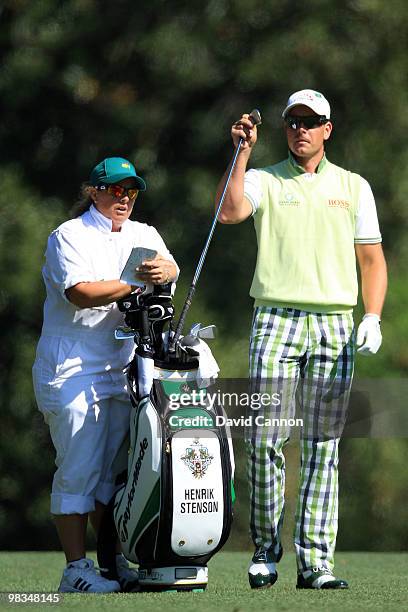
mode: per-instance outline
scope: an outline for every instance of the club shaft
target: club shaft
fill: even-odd
[[[184,325],[188,310],[189,310],[195,290],[195,285],[191,284],[190,288],[181,313],[174,335],[171,340],[169,346],[169,352],[171,353],[175,351],[176,346]]]
[[[214,218],[208,237],[202,252],[193,278],[192,285],[195,286],[198,280],[202,270],[204,263],[216,226],[218,220],[219,214],[223,205],[231,177],[235,167],[238,155],[240,151],[243,140],[241,137],[240,139],[233,157],[228,175],[223,189],[217,209]]]

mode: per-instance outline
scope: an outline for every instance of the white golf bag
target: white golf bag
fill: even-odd
[[[118,534],[125,558],[139,564],[139,579],[141,590],[201,590],[206,587],[208,579],[207,561],[226,543],[232,525],[233,483],[233,451],[229,432],[224,425],[217,425],[217,417],[224,416],[223,408],[208,401],[206,385],[211,381],[201,381],[199,366],[201,340],[187,336],[185,347],[170,359],[163,359],[163,322],[170,319],[161,309],[172,308],[170,296],[156,295],[148,299],[147,314],[151,344],[150,349],[146,351],[147,336],[146,315],[144,324],[145,330],[134,339],[139,346],[127,372],[129,391],[133,407],[131,417],[127,480],[117,492],[111,504],[111,515],[106,518],[103,532],[98,540],[98,560],[100,565],[110,569],[109,578],[115,578],[114,555],[114,540]],[[128,302],[128,310],[134,307]],[[133,330],[137,327],[133,318]]]

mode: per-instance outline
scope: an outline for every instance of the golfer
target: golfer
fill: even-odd
[[[133,247],[139,246],[155,250],[158,254],[154,260],[144,262],[138,270],[138,278],[144,283],[161,284],[176,280],[179,269],[155,228],[129,219],[139,192],[146,189],[145,181],[137,174],[132,162],[119,157],[103,159],[92,171],[89,183],[83,185],[77,216],[59,226],[49,237],[43,274],[46,290],[43,327],[33,368],[34,387],[38,406],[48,424],[56,453],[56,470],[52,484],[51,509],[67,563],[58,589],[63,592],[104,593],[135,588],[138,573],[130,568],[118,547],[117,566],[120,583],[106,579],[97,572],[91,560],[86,558],[85,542],[88,513],[96,533],[104,510],[115,490],[115,475],[127,467],[127,457],[114,470],[113,463],[129,429],[130,407],[123,369],[130,359],[134,348],[133,340],[117,341],[114,337],[114,329],[123,322],[123,315],[117,308],[116,301],[130,294],[135,288],[118,280]]]
[[[253,388],[265,390],[266,379],[279,389],[282,399],[279,407],[270,408],[274,416],[292,414],[296,400],[305,423],[301,432],[301,459],[299,493],[295,521],[294,541],[297,561],[297,588],[347,588],[347,583],[333,574],[338,510],[338,443],[343,427],[353,372],[355,349],[362,355],[374,355],[381,345],[380,318],[386,290],[387,277],[375,204],[371,188],[365,179],[330,162],[325,155],[325,145],[333,130],[330,104],[320,92],[303,89],[291,95],[281,116],[289,150],[288,158],[276,165],[245,171],[257,137],[257,130],[246,113],[233,124],[231,134],[235,148],[243,140],[220,217],[220,222],[234,224],[253,216],[258,245],[257,263],[250,292],[255,301],[250,347],[250,377]],[[252,588],[270,587],[277,579],[276,565],[282,556],[281,532],[284,510],[285,461],[283,449],[290,433],[279,428],[270,430],[259,427],[247,432],[246,439],[251,506],[250,529],[256,549],[249,567],[249,581]],[[356,256],[359,264],[365,314],[355,337],[352,311],[357,302],[358,286],[356,270]],[[217,201],[224,185],[225,177],[219,184]]]

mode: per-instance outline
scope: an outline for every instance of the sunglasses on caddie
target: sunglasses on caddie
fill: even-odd
[[[105,190],[110,195],[115,198],[119,199],[123,197],[128,196],[130,200],[136,199],[137,195],[138,197],[139,190],[135,188],[126,188],[121,185],[117,184],[110,184],[108,185],[100,185],[96,188],[99,190]]]
[[[288,115],[283,119],[288,127],[296,130],[302,127],[306,129],[313,129],[319,127],[330,121],[323,115],[299,116],[292,115]]]

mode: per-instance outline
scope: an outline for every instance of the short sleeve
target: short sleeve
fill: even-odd
[[[254,215],[259,207],[261,201],[263,196],[260,175],[259,170],[251,169],[245,173],[244,186],[244,197],[246,197],[251,204],[252,208],[252,215]]]
[[[355,244],[372,244],[381,243],[382,239],[380,231],[376,208],[374,197],[369,183],[361,177],[359,204],[356,217],[355,238]]]
[[[74,232],[70,232],[55,230],[49,237],[45,256],[46,256],[45,272],[50,282],[56,286],[65,301],[69,302],[65,294],[65,290],[81,282],[90,282],[94,280],[90,267],[90,263],[86,255],[87,251],[84,248],[79,237]]]

